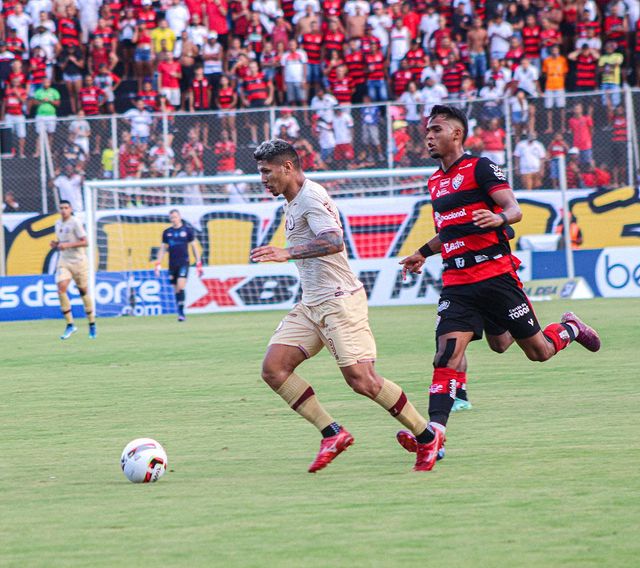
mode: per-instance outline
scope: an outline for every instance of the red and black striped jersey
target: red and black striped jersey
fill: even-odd
[[[384,80],[385,76],[385,58],[383,54],[379,52],[366,54],[365,57],[367,76],[368,80]]]
[[[58,33],[60,40],[60,44],[63,46],[69,45],[76,46],[80,46],[80,29],[79,22],[74,18],[68,18],[64,17],[59,19],[58,20]]]
[[[606,39],[617,42],[617,47],[624,50],[627,46],[627,32],[623,30],[624,19],[616,16],[610,15],[605,17],[603,26]]]
[[[599,21],[595,20],[596,21],[587,21],[577,22],[576,27],[576,34],[578,38],[584,38],[588,37],[587,29],[592,29],[595,37],[600,35],[601,29]]]
[[[36,56],[30,58],[29,63],[29,69],[30,83],[33,85],[41,85],[46,75],[47,64],[46,57],[34,57]]]
[[[351,103],[351,99],[353,92],[353,84],[351,78],[347,76],[341,79],[336,78],[335,80],[330,82],[331,91],[334,96],[339,103],[347,104]]]
[[[461,89],[463,77],[466,73],[466,67],[461,63],[457,62],[452,65],[445,67],[442,74],[442,83],[447,89],[448,93],[458,93]]]
[[[324,0],[322,3],[322,9],[325,19],[333,18],[340,18],[342,14],[342,0]]]
[[[302,36],[302,48],[305,50],[309,64],[321,64],[322,39],[323,40],[322,34],[318,33],[307,33]]]
[[[2,3],[2,13],[5,17],[6,18],[10,15],[14,14],[15,10],[15,6],[19,3],[19,0],[4,0]]]
[[[639,19],[636,26],[635,41],[634,49],[636,53],[640,53],[640,21]]]
[[[247,34],[250,47],[255,54],[261,54],[263,50],[264,40],[265,34],[265,30],[262,24],[260,23],[254,25],[250,23],[247,27]]]
[[[157,15],[155,9],[151,7],[143,7],[138,10],[137,17],[137,21],[138,25],[144,25],[146,29],[151,30],[156,27],[156,21]]]
[[[9,74],[7,81],[7,85],[11,85],[14,78],[18,78],[18,84],[22,87],[26,87],[28,82],[27,80],[27,76],[23,71],[17,72],[13,72],[12,70]]]
[[[219,109],[228,109],[232,108],[234,89],[230,87],[219,89],[217,95],[217,105]]]
[[[474,157],[464,153],[446,172],[440,168],[429,178],[428,187],[432,203],[435,228],[442,243],[441,251],[444,268],[442,277],[444,286],[467,284],[484,280],[506,273],[515,273],[519,263],[518,259],[511,255],[508,236],[504,227],[484,229],[475,225],[472,218],[473,211],[487,208],[497,214],[503,210],[491,197],[496,191],[510,189],[503,171],[489,159]]]
[[[102,4],[108,6],[111,18],[110,22],[115,29],[118,26],[122,11],[124,7],[122,0],[111,0],[107,1]]]
[[[343,49],[345,41],[345,35],[341,32],[333,32],[327,31],[324,35],[323,43],[327,54],[334,50],[338,51],[338,53],[342,54]]]
[[[380,40],[376,37],[372,35],[366,35],[361,38],[361,47],[362,51],[366,54],[371,51],[371,45],[375,43],[378,47],[378,50],[380,50],[381,44]]]
[[[109,26],[103,27],[96,27],[93,33],[93,37],[98,37],[102,39],[104,44],[107,48],[111,49],[114,41],[115,35],[113,28]]]
[[[414,78],[412,71],[408,69],[400,69],[393,74],[392,79],[393,91],[396,98],[399,98],[405,91],[409,82],[413,80]]]
[[[296,0],[281,0],[280,5],[284,16],[287,21],[291,22],[295,13],[294,4]]]
[[[585,90],[589,88],[593,89],[597,89],[597,67],[598,59],[590,53],[586,54],[580,53],[577,57],[575,63],[575,86]]]
[[[621,116],[614,116],[612,123],[612,142],[627,142],[627,118],[623,115]]]
[[[193,108],[196,110],[205,110],[209,109],[210,103],[210,97],[211,87],[206,77],[200,79],[194,78],[191,83],[189,90],[191,94],[193,103]]]
[[[536,25],[532,27],[524,26],[522,29],[522,40],[525,56],[530,59],[536,59],[540,58],[541,41],[540,39],[541,27]]]
[[[349,76],[355,86],[359,85],[365,82],[365,61],[363,51],[355,51],[355,52],[345,55],[344,60],[349,72]]]
[[[254,75],[246,75],[243,80],[242,85],[246,98],[249,102],[261,100],[266,100],[268,97],[268,85],[263,72],[259,72]]]
[[[24,115],[24,104],[27,99],[27,93],[25,88],[21,87],[8,87],[5,91],[4,96],[5,110],[6,114],[15,115]]]
[[[99,48],[93,47],[90,49],[91,67],[90,72],[94,74],[98,73],[102,65],[105,64],[109,67],[110,57],[110,52],[108,48],[106,47]]]
[[[100,114],[100,107],[105,98],[105,94],[103,90],[98,87],[93,86],[91,87],[84,87],[80,89],[78,96],[81,106],[87,116]]]
[[[152,89],[150,90],[139,90],[137,93],[137,98],[144,100],[145,109],[150,112],[156,112],[158,109],[158,92]]]
[[[413,75],[414,80],[419,81],[421,76],[422,71],[424,67],[424,61],[425,53],[423,49],[419,47],[420,48],[415,49],[411,49],[406,53],[405,58],[409,64],[409,68]]]
[[[6,45],[8,50],[16,56],[16,58],[21,58],[25,50],[25,46],[22,39],[16,35],[16,36],[6,38]]]
[[[547,48],[549,48],[555,45],[559,45],[561,42],[561,35],[559,31],[555,29],[543,29],[540,33],[540,37],[541,45]]]

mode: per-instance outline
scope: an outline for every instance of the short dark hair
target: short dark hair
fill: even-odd
[[[68,206],[72,207],[71,202],[67,200],[60,200],[59,203],[59,205],[70,205]]]
[[[171,209],[168,214],[177,213],[179,216],[180,214],[179,210],[174,208],[175,209]]]
[[[466,140],[468,133],[468,120],[466,114],[461,109],[446,105],[434,105],[431,111],[429,118],[433,118],[437,116],[444,116],[447,118],[459,121],[463,127],[463,136],[462,143]]]
[[[293,145],[286,141],[278,138],[274,138],[263,142],[255,149],[253,156],[256,161],[277,162],[282,163],[285,161],[291,161],[296,169],[301,169],[301,165],[299,157]]]

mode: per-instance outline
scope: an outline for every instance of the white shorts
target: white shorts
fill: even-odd
[[[5,114],[5,123],[10,124],[13,130],[18,138],[26,138],[26,119],[24,115]]]
[[[57,117],[55,116],[42,116],[38,115],[35,119],[36,125],[38,132],[43,132],[45,131],[52,135],[56,131]]]
[[[162,88],[160,93],[166,96],[170,104],[177,107],[181,104],[181,92],[179,88]]]
[[[544,105],[546,109],[551,109],[555,106],[557,108],[565,108],[566,104],[565,91],[563,88],[558,90],[549,90],[545,91],[544,96]]]

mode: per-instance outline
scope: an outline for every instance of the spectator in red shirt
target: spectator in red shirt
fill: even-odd
[[[139,88],[141,88],[143,82],[146,78],[151,76],[153,72],[152,63],[152,40],[149,31],[144,24],[139,24],[134,34],[132,41],[135,46],[134,59],[134,64],[135,74],[138,81]]]
[[[182,68],[179,62],[175,61],[172,53],[169,52],[165,61],[159,62],[157,69],[159,76],[158,84],[160,93],[165,95],[172,106],[179,106],[181,102],[180,85],[180,80],[182,76]]]
[[[482,157],[486,157],[493,161],[496,165],[503,166],[505,163],[505,144],[506,134],[500,125],[500,120],[497,118],[492,118],[489,123],[488,129],[482,133],[482,138],[483,146]]]
[[[0,121],[3,121],[13,129],[18,140],[19,157],[25,158],[26,124],[26,118],[24,110],[28,99],[27,92],[20,81],[19,77],[13,77],[9,87],[5,90],[2,102],[2,107],[0,115]]]
[[[217,164],[216,169],[217,173],[233,173],[236,168],[236,144],[231,140],[229,132],[226,129],[221,131],[220,136],[220,140],[214,144],[214,153],[217,158]]]
[[[204,152],[204,146],[198,138],[198,134],[197,130],[193,128],[189,130],[188,139],[183,145],[181,151],[181,155],[183,160],[190,165],[194,172],[197,172],[197,175],[201,175],[204,171],[204,164],[203,160]]]
[[[583,114],[583,107],[580,102],[573,107],[573,115],[568,122],[568,126],[573,135],[573,146],[579,150],[579,161],[581,165],[589,164],[593,161],[592,152],[593,116]]]
[[[218,40],[226,50],[228,39],[228,34],[229,30],[227,18],[228,8],[228,4],[227,0],[204,0],[203,4],[205,5],[205,23],[210,31],[215,31],[218,35]]]
[[[230,133],[232,141],[237,144],[237,139],[236,120],[235,113],[231,110],[237,107],[238,98],[236,90],[231,86],[231,82],[227,76],[222,76],[220,80],[219,87],[215,95],[215,108],[225,111],[221,115],[221,122],[222,128],[227,130]]]

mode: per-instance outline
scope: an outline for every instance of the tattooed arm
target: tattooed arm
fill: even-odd
[[[339,231],[327,231],[317,236],[312,240],[307,243],[287,248],[268,246],[257,247],[251,251],[251,260],[254,262],[285,262],[291,259],[301,259],[325,256],[337,253],[343,250],[344,246],[343,236]]]

